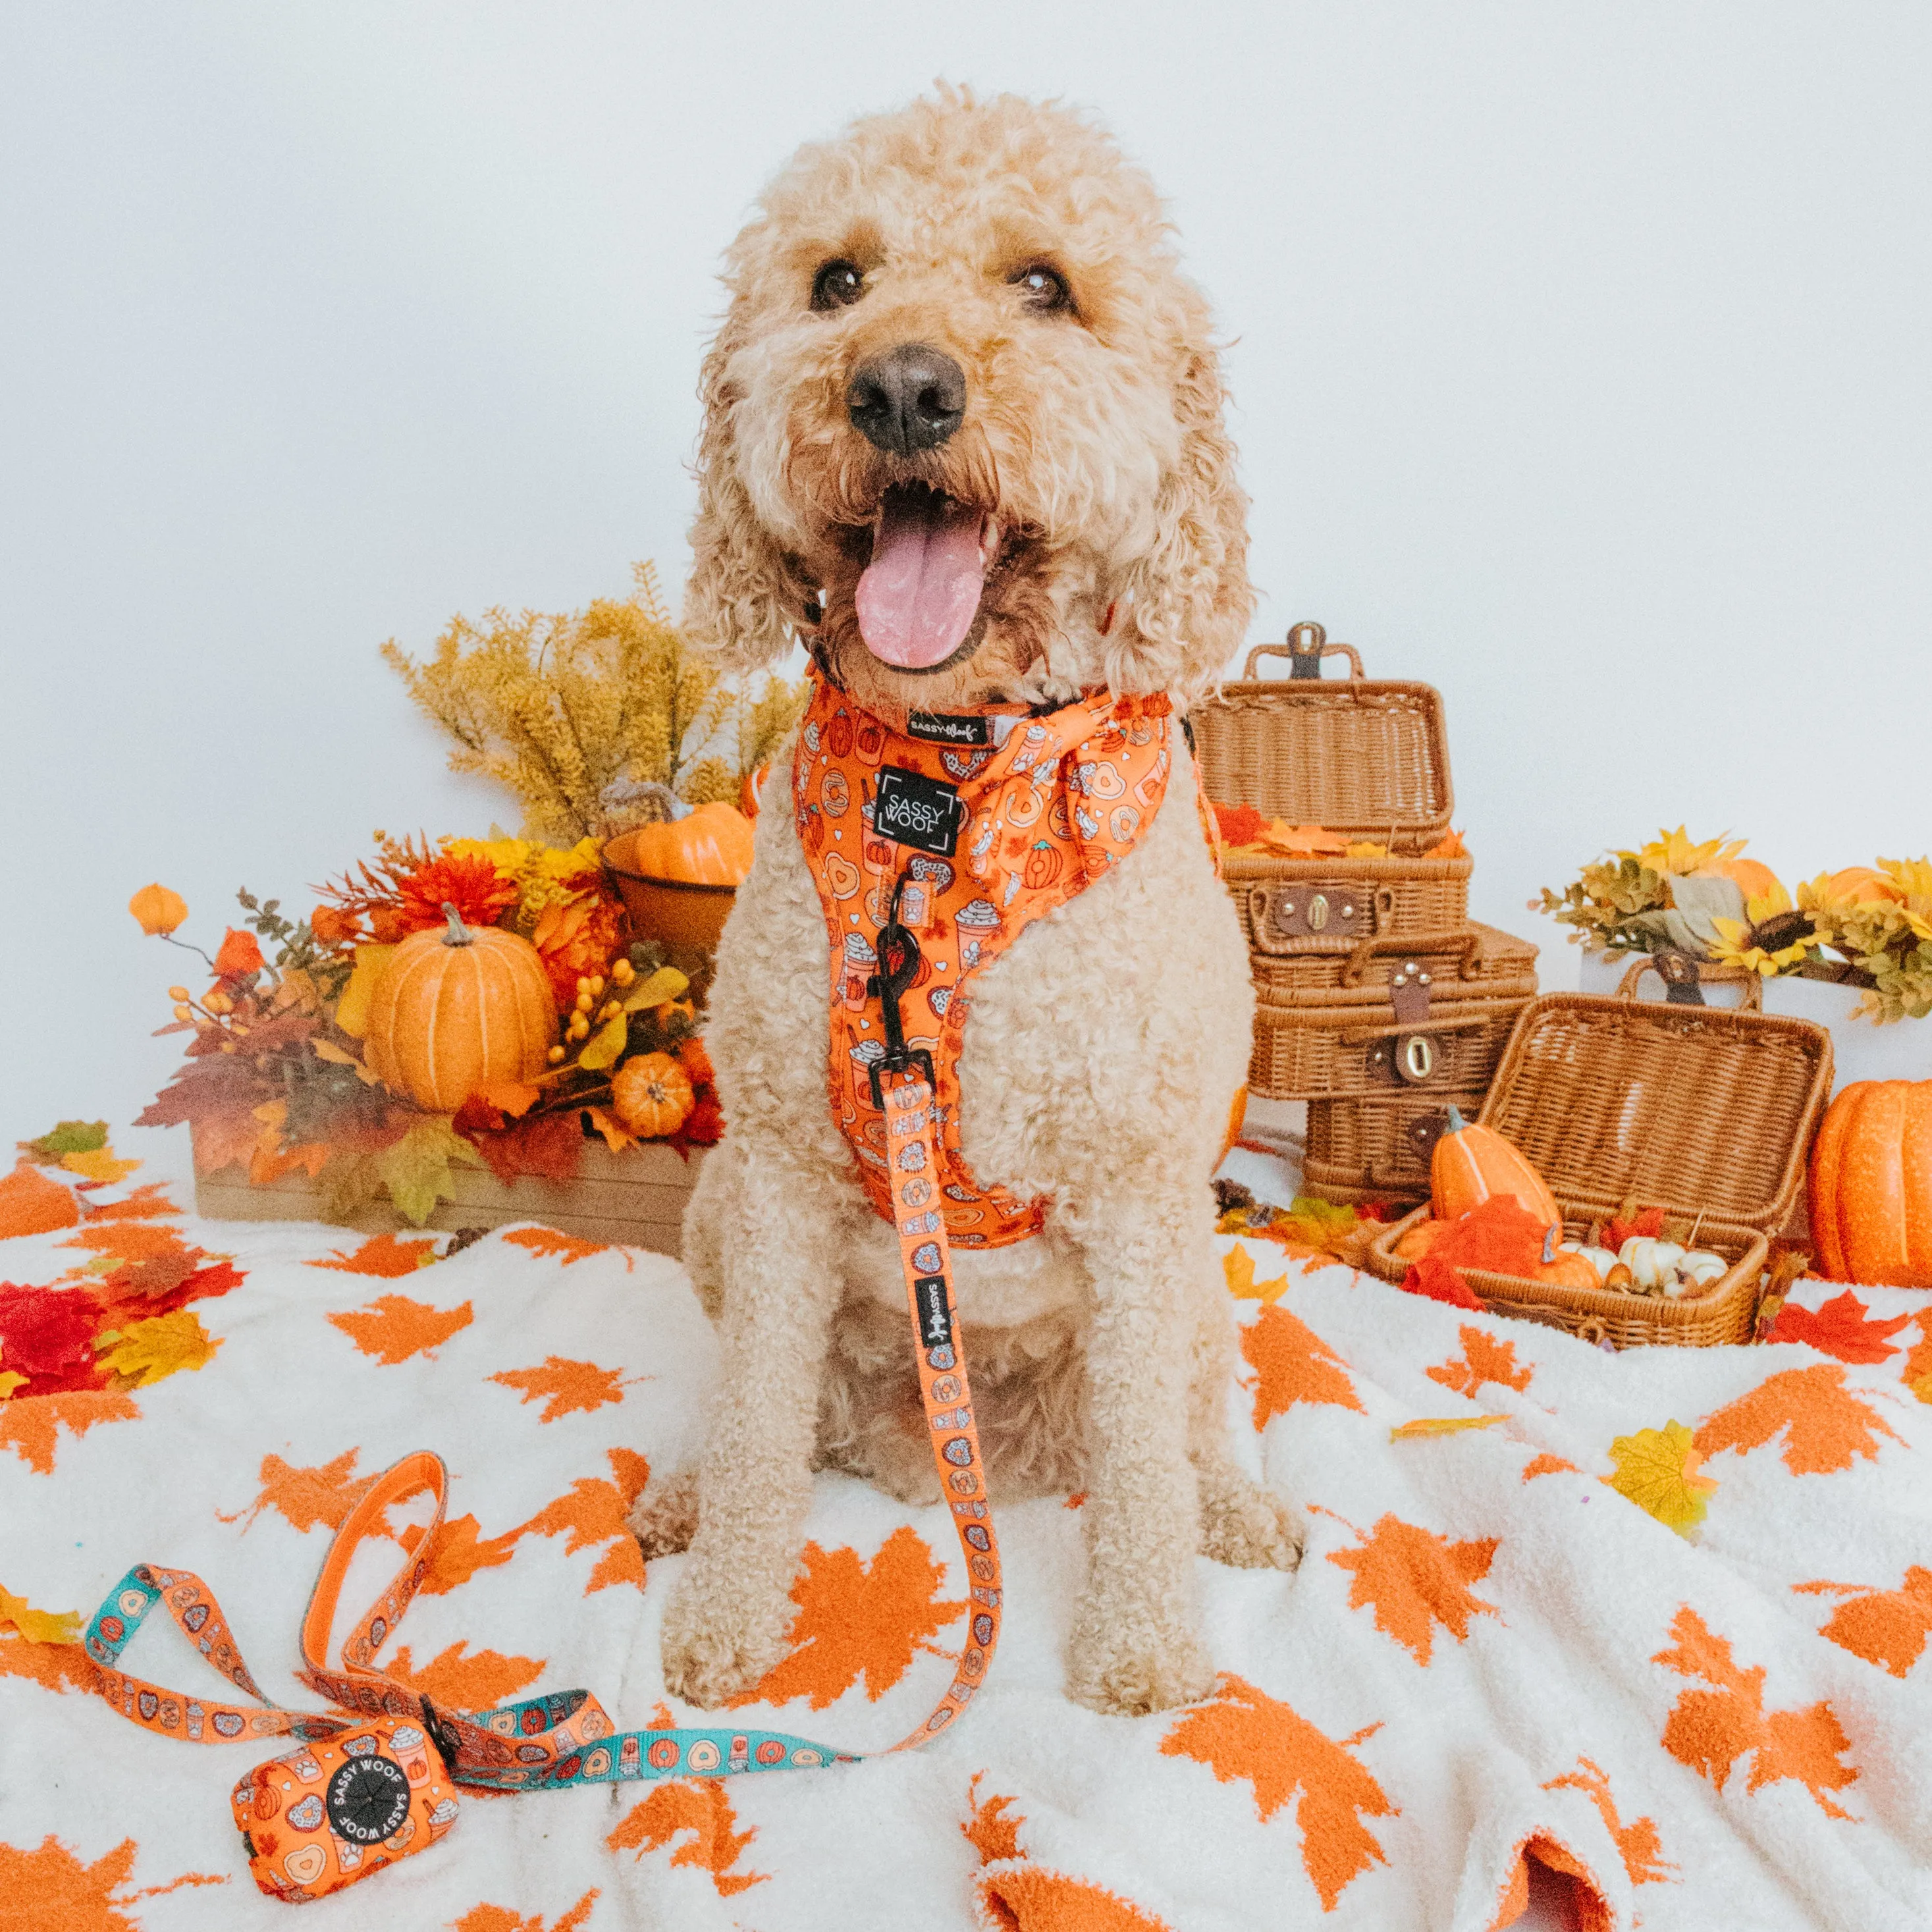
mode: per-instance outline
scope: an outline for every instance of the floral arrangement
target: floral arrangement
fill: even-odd
[[[1874,867],[1850,867],[1799,884],[1795,898],[1766,865],[1744,856],[1747,841],[1725,838],[1694,842],[1682,826],[1636,850],[1618,850],[1582,868],[1578,878],[1558,892],[1546,888],[1528,905],[1572,928],[1570,940],[1616,954],[1680,952],[1712,964],[1771,976],[1800,976],[1850,983],[1864,989],[1863,1008],[1879,1022],[1932,1015],[1932,860],[1878,860]]]

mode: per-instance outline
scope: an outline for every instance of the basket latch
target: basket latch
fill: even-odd
[[[1702,1007],[1707,1005],[1700,986],[1698,962],[1689,952],[1670,948],[1652,955],[1651,965],[1666,985],[1666,1003]]]
[[[1449,1115],[1447,1108],[1434,1109],[1412,1117],[1407,1123],[1404,1132],[1420,1165],[1426,1169],[1430,1166],[1435,1147],[1449,1126]]]
[[[1402,1031],[1376,1041],[1370,1054],[1370,1070],[1397,1085],[1420,1086],[1431,1083],[1438,1072],[1439,1050],[1434,1036],[1427,1031]],[[1430,1017],[1430,990],[1434,975],[1420,958],[1411,958],[1400,961],[1392,972],[1388,988],[1390,1008],[1397,1025],[1404,1029],[1425,1027]]]
[[[1306,620],[1292,626],[1286,639],[1292,679],[1320,679],[1324,646],[1326,640],[1324,628],[1320,623]]]
[[[1286,939],[1315,938],[1350,939],[1378,928],[1378,895],[1364,884],[1326,881],[1295,881],[1270,885],[1267,889],[1267,922],[1276,936]]]

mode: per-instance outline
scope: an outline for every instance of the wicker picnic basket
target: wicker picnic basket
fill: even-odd
[[[1218,698],[1190,714],[1204,786],[1213,802],[1252,806],[1268,818],[1320,826],[1353,843],[1382,843],[1389,855],[1381,859],[1229,854],[1223,872],[1253,950],[1272,956],[1349,950],[1358,938],[1454,931],[1466,920],[1470,858],[1426,856],[1449,831],[1454,802],[1445,725],[1439,694],[1424,683],[1366,680],[1353,646],[1328,644],[1320,624],[1297,623],[1282,645],[1260,645],[1248,654],[1242,680],[1226,685]],[[1262,679],[1256,674],[1263,658],[1286,656],[1291,663],[1288,678]],[[1323,657],[1346,656],[1352,674],[1346,680],[1321,677]]]
[[[1448,1092],[1430,1091],[1412,1098],[1392,1100],[1333,1099],[1309,1102],[1303,1168],[1303,1192],[1339,1204],[1413,1202],[1430,1194],[1431,1159],[1436,1141],[1447,1127],[1452,1104],[1465,1118],[1476,1118],[1485,1096],[1483,1088]]]
[[[1741,1012],[1560,993],[1539,998],[1522,1013],[1481,1111],[1481,1123],[1511,1141],[1545,1177],[1562,1209],[1566,1237],[1580,1239],[1629,1202],[1663,1207],[1666,1237],[1720,1254],[1731,1266],[1703,1294],[1672,1302],[1616,1290],[1570,1288],[1464,1270],[1470,1288],[1490,1309],[1557,1326],[1594,1342],[1712,1346],[1750,1339],[1771,1236],[1784,1224],[1802,1181],[1804,1159],[1831,1085],[1833,1053],[1827,1031],[1808,1022]],[[1396,1246],[1430,1211],[1425,1204],[1376,1238],[1367,1265],[1384,1280],[1400,1280],[1407,1268]]]

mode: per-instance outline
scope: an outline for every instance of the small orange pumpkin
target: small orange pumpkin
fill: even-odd
[[[625,872],[677,884],[735,886],[742,884],[751,869],[754,835],[749,818],[736,807],[722,801],[698,806],[681,819],[640,826],[628,835],[622,856],[616,862]]]
[[[1868,867],[1854,866],[1834,873],[1825,881],[1824,896],[1832,902],[1858,904],[1900,902],[1905,895],[1895,880]]]
[[[1452,1222],[1495,1195],[1513,1195],[1544,1226],[1562,1223],[1562,1213],[1548,1186],[1529,1161],[1506,1138],[1479,1124],[1466,1123],[1453,1104],[1448,1108],[1449,1124],[1436,1142],[1431,1162],[1432,1210],[1438,1220]]]
[[[1781,884],[1768,866],[1755,860],[1740,858],[1719,861],[1703,869],[1705,876],[1720,876],[1728,878],[1738,886],[1747,900],[1774,897],[1782,890]]]
[[[386,1085],[432,1112],[452,1113],[479,1088],[496,1081],[530,1081],[545,1071],[547,1051],[556,1035],[556,1009],[542,957],[528,940],[496,927],[467,927],[452,905],[445,905],[448,928],[418,932],[400,943],[383,964],[372,989],[364,1034],[368,1064]]]
[[[1594,1265],[1584,1256],[1573,1251],[1558,1250],[1550,1262],[1538,1264],[1532,1278],[1540,1282],[1576,1288],[1597,1289],[1604,1286]]]
[[[612,1078],[613,1109],[620,1123],[631,1132],[644,1138],[659,1138],[675,1132],[692,1113],[695,1098],[689,1074],[679,1060],[667,1053],[658,1052],[634,1056],[622,1064]]]
[[[1810,1176],[1810,1216],[1822,1270],[1831,1280],[1932,1289],[1932,1082],[1858,1082],[1846,1086],[1831,1103],[1814,1147]]]

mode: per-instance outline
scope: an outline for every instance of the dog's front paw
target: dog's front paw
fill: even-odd
[[[688,1549],[695,1533],[698,1518],[698,1489],[695,1469],[680,1470],[662,1482],[651,1482],[632,1507],[626,1524],[637,1540],[646,1560],[680,1553]]]
[[[1244,1477],[1238,1476],[1212,1488],[1204,1480],[1201,1496],[1201,1552],[1210,1558],[1234,1567],[1276,1568],[1289,1572],[1298,1568],[1306,1539],[1306,1526],[1299,1512],[1282,1497]]]
[[[718,1579],[695,1562],[681,1582],[667,1611],[662,1638],[662,1666],[666,1687],[684,1701],[701,1708],[716,1708],[754,1685],[777,1664],[785,1650],[790,1605],[782,1594],[748,1592],[741,1578],[732,1573]]]
[[[1076,1625],[1070,1641],[1068,1694],[1075,1700],[1103,1714],[1138,1716],[1200,1700],[1211,1690],[1216,1676],[1208,1654],[1190,1624],[1172,1618],[1109,1618],[1089,1605]]]

